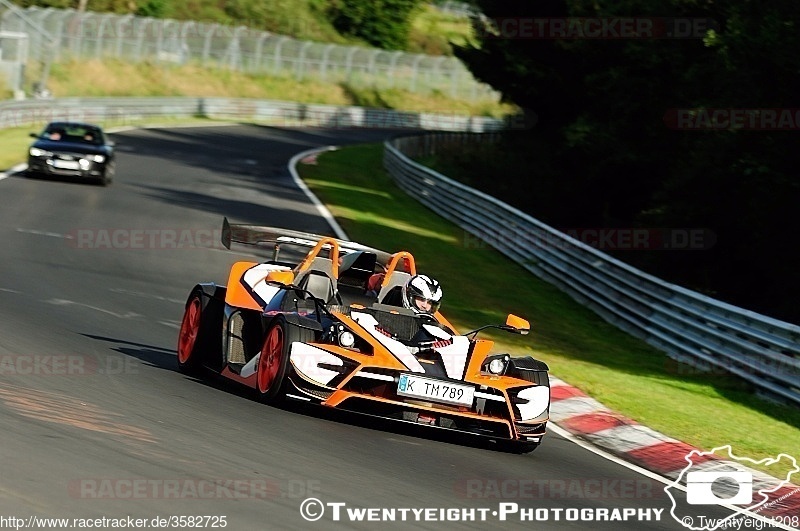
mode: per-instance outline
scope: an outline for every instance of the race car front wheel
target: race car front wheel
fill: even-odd
[[[257,371],[257,389],[262,400],[266,402],[276,402],[283,398],[288,368],[290,363],[289,358],[292,343],[313,341],[315,336],[313,331],[288,324],[283,316],[277,316],[267,331],[261,351]]]

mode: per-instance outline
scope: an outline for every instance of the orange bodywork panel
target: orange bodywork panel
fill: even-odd
[[[408,368],[403,364],[393,355],[379,342],[368,334],[359,334],[360,337],[372,346],[373,350],[373,355],[363,354],[347,351],[347,355],[364,366],[370,366],[401,370],[408,370]],[[332,314],[354,332],[362,328],[359,324],[350,317],[335,310]]]
[[[473,353],[465,372],[464,381],[480,385],[483,385],[506,391],[510,389],[522,386],[532,386],[531,382],[508,376],[489,375],[480,373],[481,365],[494,346],[494,342],[490,340],[478,339],[474,343]]]
[[[225,301],[228,304],[235,307],[257,310],[261,311],[262,307],[250,294],[241,282],[241,278],[247,270],[259,264],[255,262],[246,262],[236,262],[231,268],[227,285]]]

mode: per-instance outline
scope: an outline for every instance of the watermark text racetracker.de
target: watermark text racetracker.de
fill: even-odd
[[[69,245],[78,249],[93,250],[166,250],[208,248],[223,249],[220,229],[172,228],[81,228],[70,231],[67,238]]]
[[[702,39],[708,31],[720,27],[716,21],[706,18],[623,17],[497,17],[485,19],[486,25],[482,36],[487,39],[534,40],[611,40],[692,39]]]
[[[521,249],[540,248],[563,250],[574,250],[581,244],[603,251],[701,251],[710,249],[716,244],[717,236],[712,230],[704,228],[616,228],[610,227],[588,228],[565,228],[549,231],[536,228],[506,227],[501,231],[479,231],[463,233],[463,244],[465,248],[474,249],[513,247]]]
[[[101,357],[79,354],[2,354],[0,358],[0,376],[59,376],[72,377],[102,375],[127,375],[139,373],[139,361],[126,356],[116,356],[112,355]]]
[[[323,502],[317,498],[307,498],[300,505],[300,515],[307,521],[317,521],[325,518],[332,521],[369,522],[471,522],[500,521],[543,522],[650,521],[660,521],[664,509],[648,508],[605,508],[601,507],[565,508],[524,507],[515,502],[502,502],[495,506],[479,507],[352,507],[343,502]]]
[[[64,518],[31,516],[25,517],[0,515],[0,529],[50,528],[59,529],[117,529],[121,528],[132,529],[167,528],[227,528],[227,515],[177,515],[140,518],[129,516],[116,517]]]
[[[210,478],[206,479],[186,478],[82,478],[70,481],[68,485],[69,495],[74,498],[100,500],[149,500],[153,499],[176,500],[226,500],[287,498],[302,499],[319,494],[322,485],[319,480],[295,478],[282,480],[266,478]]]
[[[630,499],[639,500],[660,498],[665,496],[660,483],[650,479],[620,479],[580,478],[566,479],[540,478],[470,478],[457,481],[454,486],[456,494],[462,498],[492,500],[524,500],[565,499],[618,500]]]

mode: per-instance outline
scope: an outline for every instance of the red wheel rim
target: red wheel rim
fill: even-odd
[[[277,377],[281,365],[283,354],[283,329],[279,326],[274,326],[269,332],[262,348],[259,363],[257,378],[258,388],[261,393],[265,393],[269,391]]]
[[[190,358],[198,335],[200,323],[201,303],[200,298],[196,297],[191,300],[184,314],[179,335],[178,352],[178,359],[180,363],[186,363]]]

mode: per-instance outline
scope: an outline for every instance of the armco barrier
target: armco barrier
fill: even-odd
[[[56,120],[68,120],[121,125],[157,118],[185,118],[197,116],[226,120],[245,120],[280,126],[306,126],[344,128],[351,127],[483,132],[504,128],[503,120],[484,117],[409,112],[348,106],[305,104],[292,102],[233,98],[164,97],[160,98],[66,98],[0,102],[0,128],[37,125]]]
[[[476,238],[473,243],[489,244],[538,276],[556,285],[612,323],[667,353],[672,358],[698,368],[723,371],[739,376],[752,384],[765,395],[800,405],[800,327],[733,306],[666,282],[638,270],[552,228],[501,201],[468,187],[411,160],[405,153],[430,154],[439,142],[470,141],[470,136],[450,133],[435,134],[396,138],[385,143],[384,164],[399,186]]]

